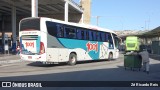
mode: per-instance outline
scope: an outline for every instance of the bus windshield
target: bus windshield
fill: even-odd
[[[139,49],[139,42],[138,37],[134,36],[128,36],[126,39],[126,51],[138,51]]]

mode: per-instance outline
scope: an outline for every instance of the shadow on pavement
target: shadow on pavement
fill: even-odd
[[[59,66],[63,66],[68,65],[67,62],[64,62],[55,64],[53,63],[47,64],[40,62],[32,62],[26,65],[29,65],[27,66],[40,67],[50,67]],[[91,63],[104,62],[109,61],[107,62],[111,62],[115,60],[110,61],[105,59],[103,60],[96,60],[82,61],[78,61],[77,64],[86,64],[89,63],[87,64]]]
[[[20,76],[8,77],[4,77],[0,78],[0,80],[13,80],[35,81],[67,81],[140,81],[160,81],[160,64],[154,64],[150,65],[150,73],[149,75],[145,73],[141,70],[141,71],[136,70],[134,71],[129,70],[125,70],[123,66],[119,66],[116,68],[97,69],[93,70],[83,70],[85,71],[76,70],[77,69],[76,66],[72,66],[74,67],[72,68],[77,71],[70,72],[52,73],[48,74],[34,75]]]
[[[32,62],[28,64],[27,65],[27,66],[40,67],[51,67],[58,66],[62,66],[67,65],[65,63],[57,64],[45,64],[41,62]]]

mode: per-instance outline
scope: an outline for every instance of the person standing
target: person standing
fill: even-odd
[[[20,49],[19,44],[16,49],[17,54],[19,55],[20,53]]]
[[[143,64],[143,71],[147,73],[148,75],[149,73],[149,54],[146,49],[143,49],[143,51],[139,53],[141,55]]]

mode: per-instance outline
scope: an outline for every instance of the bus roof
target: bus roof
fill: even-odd
[[[108,32],[116,34],[114,31],[107,29],[96,26],[92,25],[85,24],[81,24],[77,23],[67,22],[55,19],[44,17],[26,17],[28,18],[23,18],[20,22],[23,20],[27,19],[38,18],[42,20],[43,19],[45,21],[51,21],[55,22],[69,25],[83,28],[91,29],[97,31],[95,30],[100,31]]]
[[[136,36],[128,36],[125,38],[139,38]]]
[[[127,41],[132,40],[138,40],[138,37],[136,36],[129,36],[125,38],[127,39],[125,40],[129,40]]]

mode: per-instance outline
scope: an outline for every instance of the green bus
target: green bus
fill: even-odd
[[[136,36],[129,36],[127,37],[126,38],[126,43],[125,44],[127,53],[129,51],[139,51],[140,47],[139,49],[140,43],[139,38]]]

